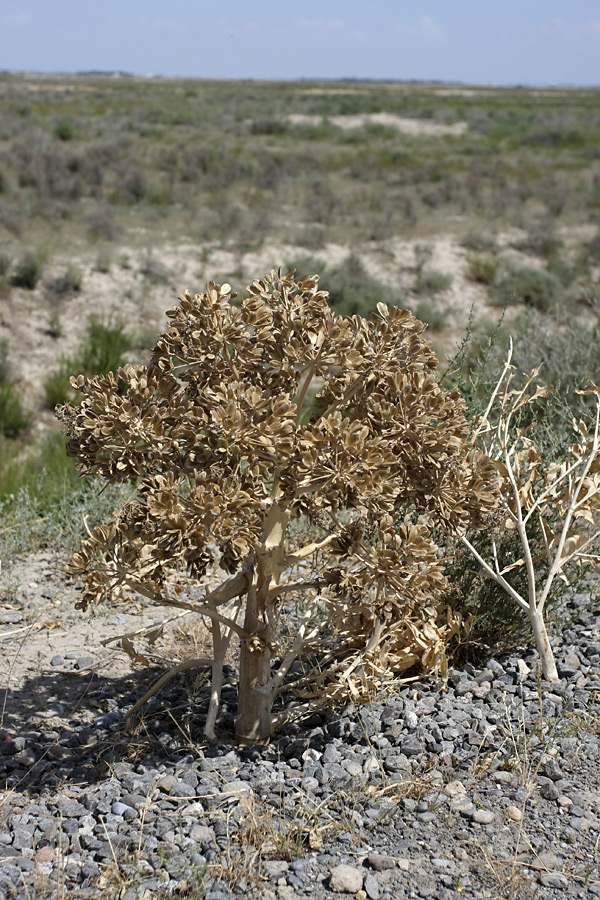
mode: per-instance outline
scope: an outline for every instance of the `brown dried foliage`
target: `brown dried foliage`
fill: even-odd
[[[460,394],[440,389],[435,377],[437,360],[423,334],[425,326],[407,311],[381,304],[372,319],[339,317],[330,308],[316,276],[300,278],[274,271],[249,286],[247,299],[235,307],[229,285],[209,284],[206,293],[192,297],[187,291],[168,313],[170,328],[157,342],[149,366],[126,366],[113,375],[72,379],[84,401],[59,411],[69,435],[68,454],[78,458],[80,471],[135,484],[135,496],[112,522],[95,529],[72,560],[72,569],[84,582],[82,609],[105,598],[122,585],[156,601],[197,610],[211,623],[214,644],[213,693],[206,730],[212,737],[220,687],[219,667],[232,634],[241,637],[238,738],[264,740],[289,715],[349,696],[364,701],[395,674],[417,667],[428,673],[444,670],[447,642],[457,633],[458,621],[442,601],[446,584],[441,556],[431,536],[432,528],[482,527],[497,505],[497,473],[486,456],[472,447]],[[216,557],[232,577],[210,591],[205,575]],[[313,527],[313,540],[303,543],[289,523],[306,516]],[[278,717],[274,705],[284,690],[295,698]],[[306,397],[317,386],[316,403],[307,411]],[[119,381],[128,385],[124,396],[119,393]]]

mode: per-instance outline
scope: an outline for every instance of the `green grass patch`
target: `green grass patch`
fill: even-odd
[[[93,316],[88,321],[87,334],[74,355],[61,357],[58,368],[48,376],[44,384],[45,402],[48,408],[53,409],[58,405],[74,401],[77,396],[70,385],[70,378],[75,375],[83,374],[89,377],[110,372],[115,373],[126,362],[125,355],[134,345],[135,339],[125,328],[124,323],[119,320],[104,322]]]

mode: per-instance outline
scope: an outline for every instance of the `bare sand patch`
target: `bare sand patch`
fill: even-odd
[[[335,126],[345,130],[360,128],[370,124],[393,128],[404,134],[415,136],[436,136],[451,135],[458,136],[466,132],[468,127],[467,122],[459,122],[448,124],[435,122],[424,119],[415,119],[384,112],[377,113],[331,116],[326,120]],[[316,127],[325,121],[324,117],[316,115],[291,114],[286,117],[291,124]]]

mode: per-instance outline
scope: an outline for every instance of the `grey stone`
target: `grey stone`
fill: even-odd
[[[380,895],[378,882],[376,876],[369,872],[364,878],[364,890],[369,898],[372,900],[378,900]]]
[[[557,781],[563,778],[563,772],[555,759],[551,757],[546,759],[543,765],[543,769],[545,776],[546,776],[554,781]]]
[[[395,868],[396,863],[393,858],[387,855],[378,853],[372,850],[367,857],[369,865],[376,871],[383,871]]]
[[[165,793],[169,793],[174,786],[178,783],[178,779],[172,775],[164,775],[156,781],[156,788],[160,791]]]
[[[545,887],[551,887],[563,889],[567,888],[569,883],[567,877],[560,873],[551,872],[540,875],[540,883]]]
[[[59,654],[55,654],[51,659],[50,664],[53,666],[59,666],[63,665],[64,661],[65,661],[63,656]]]
[[[430,811],[426,811],[418,814],[417,819],[424,824],[428,824],[437,821],[439,817],[435,813]]]
[[[347,864],[340,864],[330,869],[330,889],[335,892],[356,894],[363,886],[364,874],[362,870]]]
[[[424,748],[422,742],[414,735],[409,735],[403,739],[400,744],[401,751],[408,757],[412,757],[424,754]]]
[[[270,860],[262,862],[262,867],[271,881],[277,881],[280,877],[285,877],[289,869],[289,863],[283,860]]]
[[[203,845],[215,844],[215,835],[213,829],[207,826],[198,824],[194,824],[190,831],[190,838],[196,843]]]
[[[33,847],[33,838],[34,826],[26,827],[22,826],[14,829],[13,836],[13,841],[12,845],[15,850],[30,849]]]
[[[406,728],[411,730],[415,730],[418,725],[418,716],[414,711],[410,710],[405,713],[404,718],[404,723]]]
[[[469,679],[465,679],[460,682],[456,687],[455,692],[457,696],[463,696],[468,693],[470,693],[477,689],[478,683],[474,680]]]
[[[477,823],[487,825],[491,824],[494,820],[495,816],[493,811],[488,810],[484,809],[476,809],[472,816],[472,820]]]
[[[540,793],[543,798],[547,800],[556,800],[560,795],[560,791],[554,783],[550,781],[547,781],[541,784]]]
[[[78,657],[75,663],[75,669],[82,670],[91,667],[95,661],[93,657],[90,656]]]

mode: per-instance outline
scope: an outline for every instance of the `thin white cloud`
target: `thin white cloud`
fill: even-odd
[[[437,41],[445,39],[445,35],[441,28],[437,24],[430,16],[425,15],[420,18],[418,24],[418,29],[422,37],[430,41]]]

